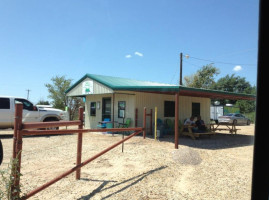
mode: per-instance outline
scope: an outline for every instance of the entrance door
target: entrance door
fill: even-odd
[[[103,122],[105,118],[109,118],[111,122],[111,98],[103,98],[102,103],[102,120]]]

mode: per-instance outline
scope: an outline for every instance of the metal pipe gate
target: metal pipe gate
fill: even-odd
[[[36,135],[52,135],[71,134],[78,133],[77,152],[77,157],[76,166],[43,185],[39,187],[19,199],[27,199],[67,176],[76,171],[76,180],[80,179],[81,169],[84,166],[99,157],[126,141],[142,132],[143,132],[143,137],[145,140],[146,132],[145,133],[146,118],[145,120],[146,113],[144,113],[144,119],[143,127],[137,128],[122,128],[100,129],[83,129],[83,110],[82,106],[79,110],[79,120],[73,121],[46,122],[22,123],[22,119],[23,105],[20,103],[16,104],[14,126],[13,149],[13,159],[18,159],[18,166],[17,170],[20,174],[21,165],[22,143],[23,136]],[[88,132],[107,132],[107,131],[111,132],[126,131],[133,131],[135,132],[123,139],[83,162],[81,162],[82,142],[82,134]],[[20,182],[20,177],[15,175],[18,173],[11,172],[14,177],[14,181],[11,190],[11,194],[15,196],[19,196],[19,192],[14,189],[19,186]],[[73,125],[77,125],[79,129],[69,130],[35,130],[33,129],[65,126],[71,126]],[[144,108],[144,112],[147,110]]]

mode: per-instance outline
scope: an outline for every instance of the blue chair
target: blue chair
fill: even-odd
[[[103,122],[99,122],[100,124],[96,126],[99,128],[106,128],[106,122],[110,122],[110,119],[108,118],[104,118],[104,121]]]

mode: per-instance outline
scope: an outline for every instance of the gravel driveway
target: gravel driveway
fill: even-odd
[[[254,132],[254,125],[241,126],[236,136],[223,131],[213,136],[204,136],[195,141],[187,137],[179,137],[179,150],[174,150],[173,136],[168,136],[157,141],[151,138],[144,139],[139,135],[127,141],[124,145],[124,153],[121,145],[85,166],[81,170],[81,180],[76,181],[74,173],[59,181],[30,199],[54,200],[63,199],[68,200],[79,199],[83,200],[90,199],[96,200],[103,199],[128,200],[133,199],[146,200],[157,199],[164,200],[169,199],[211,200],[241,200],[250,199]],[[21,172],[23,175],[21,180],[23,193],[27,193],[75,166],[77,135],[65,135],[64,136],[36,137],[27,137],[23,139],[22,166]],[[116,135],[97,133],[86,133],[83,137],[83,147],[82,160],[86,160],[121,139],[121,135]],[[6,169],[12,154],[12,130],[0,130],[4,151],[4,159],[0,169]],[[9,134],[10,137],[3,138],[3,134]],[[0,187],[4,187],[2,181]]]

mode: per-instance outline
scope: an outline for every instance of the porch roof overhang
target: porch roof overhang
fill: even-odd
[[[126,88],[127,87],[121,88],[115,88],[116,91],[122,90],[129,91],[144,92],[149,93],[168,94],[173,95],[177,93],[181,96],[185,96],[198,97],[214,99],[220,99],[241,100],[255,100],[257,96],[247,94],[228,92],[215,90],[211,90],[194,88],[185,87],[181,86],[169,87],[163,87],[157,86],[159,87],[144,87],[134,88],[130,87]]]
[[[65,92],[67,93],[70,91],[77,85],[87,78],[90,78],[102,84],[107,87],[112,89],[114,93],[125,91],[143,92],[148,93],[168,94],[173,95],[177,93],[181,96],[185,96],[198,97],[214,99],[220,99],[243,100],[255,100],[257,96],[253,95],[225,91],[194,88],[186,87],[178,85],[173,85],[167,84],[157,83],[146,81],[140,81],[122,78],[106,76],[98,75],[87,74]],[[87,96],[85,95],[76,95],[79,96]]]

